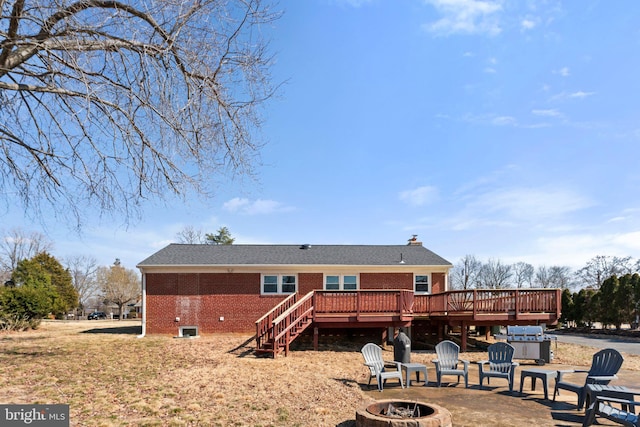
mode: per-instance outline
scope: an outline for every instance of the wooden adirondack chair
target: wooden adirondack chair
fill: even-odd
[[[480,389],[482,389],[484,377],[489,385],[491,377],[498,378],[503,378],[507,380],[509,385],[509,391],[512,392],[515,373],[515,369],[519,364],[513,361],[513,357],[515,349],[512,345],[504,342],[498,342],[488,346],[488,360],[475,362],[479,365],[479,371]]]
[[[368,343],[360,350],[365,360],[365,364],[370,370],[369,387],[372,378],[376,378],[379,391],[382,393],[385,381],[390,378],[395,378],[399,379],[401,387],[404,388],[400,362],[384,362],[382,355],[382,349],[377,345],[372,343]],[[395,366],[397,370],[386,370],[386,365]]]
[[[640,402],[622,399],[610,398],[601,396],[597,396],[595,401],[586,412],[583,423],[583,427],[591,426],[595,422],[596,416],[603,417],[622,425],[629,427],[640,427],[640,417],[628,409],[640,404]],[[621,408],[612,405],[620,405]]]
[[[456,375],[459,383],[461,375],[465,381],[465,388],[468,388],[468,371],[469,361],[459,359],[459,347],[456,343],[446,340],[437,344],[435,348],[437,357],[433,362],[435,365],[437,377],[437,384],[439,388],[441,385],[441,380],[443,375]],[[462,369],[457,368],[460,363],[462,363]]]
[[[608,348],[599,351],[593,355],[592,364],[590,370],[558,370],[554,390],[554,402],[560,389],[568,390],[578,395],[577,409],[580,410],[583,408],[586,396],[586,384],[599,384],[606,385],[612,380],[617,378],[616,374],[619,370],[624,359],[620,353],[615,349]],[[587,373],[586,378],[584,383],[578,384],[566,381],[563,376],[569,373]]]

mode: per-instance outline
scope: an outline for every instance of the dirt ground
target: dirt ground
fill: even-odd
[[[434,352],[428,350],[412,351],[412,361],[427,365],[430,383],[425,388],[421,382],[404,389],[390,382],[382,393],[367,386],[369,375],[360,353],[362,336],[347,340],[322,338],[319,352],[302,346],[288,356],[275,359],[256,358],[252,353],[254,342],[249,335],[223,334],[192,339],[177,339],[167,336],[136,337],[140,330],[138,321],[77,321],[72,322],[46,322],[36,331],[0,334],[0,403],[59,403],[70,404],[71,426],[327,426],[350,427],[355,426],[355,411],[373,400],[390,398],[431,402],[446,408],[453,414],[453,426],[581,426],[584,411],[576,411],[576,395],[564,391],[556,403],[544,399],[540,382],[535,391],[530,390],[530,381],[525,382],[522,395],[519,391],[520,370],[538,366],[525,360],[516,372],[516,391],[510,395],[506,382],[494,379],[489,387],[479,390],[477,365],[471,362],[468,389],[459,384],[449,383],[440,388],[435,387]],[[555,370],[587,367],[595,350],[591,348],[558,343],[553,363],[542,368]],[[640,356],[625,355],[625,361],[616,384],[636,387],[640,382]],[[487,357],[484,351],[469,351],[460,356],[473,362]],[[387,361],[393,358],[392,347],[386,347],[384,354]],[[552,397],[553,384],[548,385]]]

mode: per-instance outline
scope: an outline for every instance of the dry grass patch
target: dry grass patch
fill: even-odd
[[[254,344],[250,336],[229,334],[204,337],[197,339],[176,339],[164,336],[149,336],[140,340],[129,330],[120,328],[133,322],[46,322],[36,331],[0,334],[0,403],[65,403],[70,405],[72,425],[111,426],[129,425],[160,426],[200,425],[205,426],[321,426],[350,425],[355,417],[355,409],[370,399],[360,387],[368,382],[368,372],[363,366],[358,343],[320,351],[293,351],[290,356],[275,359],[255,358],[251,351]],[[593,350],[558,343],[556,362],[588,367]],[[640,356],[626,356],[624,369],[640,371]],[[429,352],[414,352],[412,360],[430,365],[434,355]],[[482,360],[484,353],[467,352],[462,356],[471,360]]]

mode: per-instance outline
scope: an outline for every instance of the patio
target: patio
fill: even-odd
[[[456,384],[453,377],[443,379],[443,385],[439,389],[435,384],[435,370],[432,364],[427,363],[428,373],[430,381],[428,387],[414,381],[411,387],[403,389],[394,381],[389,381],[382,392],[378,392],[375,386],[370,390],[362,383],[365,394],[372,399],[393,399],[418,400],[443,406],[452,413],[454,426],[529,426],[527,425],[566,427],[582,425],[584,410],[580,411],[576,409],[576,395],[565,391],[553,401],[553,379],[548,383],[549,399],[545,401],[541,381],[536,381],[536,390],[532,392],[530,378],[525,379],[523,393],[519,394],[520,384],[520,374],[523,369],[538,368],[553,370],[583,368],[557,364],[549,364],[539,367],[533,363],[521,362],[516,371],[513,395],[509,393],[507,381],[493,381],[488,387],[485,382],[484,390],[479,390],[477,365],[472,362],[469,367],[469,389],[464,389],[464,383]],[[640,372],[621,369],[613,385],[622,385],[636,389],[640,383]],[[601,425],[620,426],[606,420],[599,420]]]

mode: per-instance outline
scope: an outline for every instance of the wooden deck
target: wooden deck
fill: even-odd
[[[438,294],[422,295],[406,290],[313,291],[304,296],[292,295],[256,322],[256,332],[257,350],[276,354],[283,349],[288,354],[289,343],[311,324],[318,328],[353,328],[409,326],[416,320],[428,321],[438,325],[452,325],[464,327],[471,325],[491,325],[557,323],[561,313],[561,289],[518,289],[514,290],[474,290],[452,291]],[[466,348],[466,334],[462,334],[462,345]]]

